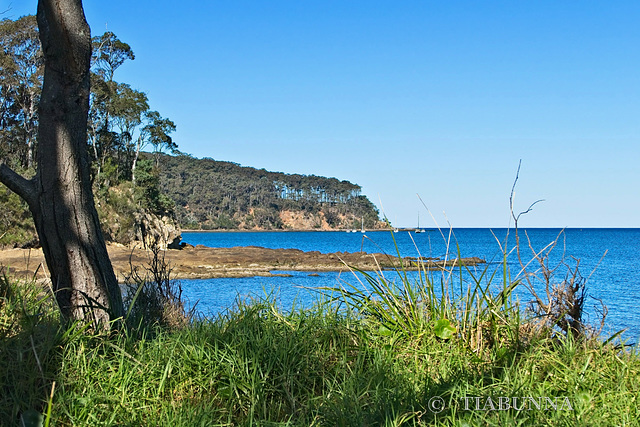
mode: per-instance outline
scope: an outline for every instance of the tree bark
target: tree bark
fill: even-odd
[[[95,322],[102,328],[109,327],[109,321],[122,317],[124,313],[121,294],[106,248],[94,202],[90,179],[87,145],[87,122],[89,105],[91,40],[89,27],[85,18],[81,0],[39,0],[37,17],[45,60],[44,84],[39,107],[40,121],[38,135],[37,172],[33,180],[26,180],[13,172],[5,165],[0,166],[0,180],[28,202],[31,211],[50,274],[57,301],[63,315],[70,319]]]

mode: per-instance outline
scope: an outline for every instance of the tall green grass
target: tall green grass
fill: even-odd
[[[479,356],[487,346],[516,346],[521,344],[523,331],[521,318],[523,311],[512,293],[520,284],[520,280],[511,280],[510,272],[507,268],[507,254],[503,253],[501,282],[496,284],[496,270],[492,264],[485,264],[484,268],[473,269],[461,262],[455,267],[427,268],[425,262],[419,262],[417,275],[410,276],[402,261],[402,257],[396,244],[397,255],[401,262],[400,266],[390,274],[381,270],[373,273],[352,269],[356,280],[338,287],[324,287],[319,289],[334,296],[333,300],[344,303],[365,322],[376,325],[379,334],[391,337],[394,341],[400,338],[414,339],[429,335],[445,340],[456,338]],[[462,259],[459,248],[456,244],[457,259]]]
[[[414,280],[401,266],[396,272],[359,272],[351,285],[324,290],[314,307],[283,310],[276,303],[277,294],[238,303],[233,309],[213,319],[192,319],[188,325],[172,329],[159,322],[109,335],[89,335],[73,326],[62,326],[51,298],[39,286],[2,277],[0,284],[0,425],[48,423],[55,426],[144,425],[175,426],[214,425],[370,426],[385,425],[568,425],[635,425],[640,417],[640,360],[636,348],[618,347],[602,338],[568,333],[553,322],[537,322],[540,314],[524,312],[513,295],[523,276],[511,278],[504,264],[500,281],[489,267],[476,270],[459,265],[454,269],[435,271],[423,268]],[[569,402],[568,407],[522,410],[497,406],[500,399],[509,397]]]

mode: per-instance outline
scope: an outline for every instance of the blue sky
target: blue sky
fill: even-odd
[[[275,171],[333,176],[360,184],[364,192],[398,226],[415,226],[419,212],[422,226],[433,226],[432,214],[440,226],[471,227],[501,227],[509,225],[509,197],[519,160],[523,160],[515,196],[516,211],[524,210],[537,199],[545,199],[520,221],[524,227],[640,227],[640,24],[639,1],[522,2],[506,1],[246,1],[84,0],[85,11],[94,36],[108,29],[133,47],[137,59],[122,66],[115,78],[147,93],[152,107],[178,125],[174,138],[183,152]],[[13,8],[5,15],[14,18],[36,11],[37,0],[0,0],[0,9]]]

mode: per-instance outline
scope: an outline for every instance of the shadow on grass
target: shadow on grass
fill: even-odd
[[[61,366],[62,356],[60,349],[63,337],[52,298],[32,281],[23,283],[12,282],[0,271],[0,418],[3,422],[27,425],[38,425],[42,420],[53,385]]]

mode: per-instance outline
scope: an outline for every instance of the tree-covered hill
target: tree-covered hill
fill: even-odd
[[[376,207],[362,194],[360,186],[347,181],[312,175],[288,174],[241,166],[235,163],[215,160],[207,158],[199,159],[186,155],[173,156],[163,155],[159,159],[161,189],[176,202],[175,212],[182,228],[223,229],[331,229],[360,228],[363,221],[366,228],[381,227]]]

